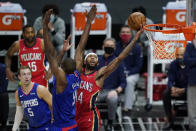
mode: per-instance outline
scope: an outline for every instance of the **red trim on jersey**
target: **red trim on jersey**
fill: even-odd
[[[35,83],[33,83],[32,89],[26,94],[23,92],[22,87],[21,85],[21,90],[24,95],[27,96],[32,92],[33,88]]]
[[[69,127],[62,128],[62,131],[69,131],[69,130],[77,127],[77,124],[76,124],[74,125],[73,125]]]

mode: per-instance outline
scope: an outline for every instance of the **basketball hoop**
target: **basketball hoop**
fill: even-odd
[[[179,25],[167,24],[152,24],[150,25],[145,25],[144,27],[144,31],[148,38],[153,49],[153,57],[154,61],[157,61],[154,63],[167,63],[172,60],[176,58],[176,50],[180,47],[186,47],[186,45],[187,41],[192,40],[194,37],[194,33],[193,33],[195,28],[192,28],[192,26],[188,27],[183,27]],[[154,28],[156,29],[153,29]]]

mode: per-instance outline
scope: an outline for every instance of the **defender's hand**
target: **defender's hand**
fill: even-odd
[[[45,14],[42,21],[43,22],[43,26],[48,26],[48,24],[50,21],[50,17],[53,12],[53,9],[49,9]]]
[[[97,11],[96,5],[93,5],[90,11],[88,12],[87,17],[87,21],[92,22],[94,19],[96,15],[96,11]]]
[[[70,34],[66,40],[64,40],[63,50],[61,51],[66,52],[73,46],[74,43],[70,44],[71,35]]]
[[[53,23],[51,22],[49,22],[48,25],[49,30],[52,32],[54,30]]]
[[[137,41],[138,39],[143,32],[144,31],[142,23],[140,26],[140,30],[138,31],[137,32],[135,37]]]

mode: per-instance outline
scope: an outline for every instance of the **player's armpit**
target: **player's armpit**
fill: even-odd
[[[105,79],[106,66],[105,66],[101,68],[97,71],[97,72],[95,76],[95,83],[100,87],[102,87]]]

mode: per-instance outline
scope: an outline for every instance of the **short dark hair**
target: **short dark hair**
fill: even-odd
[[[125,28],[129,28],[129,26],[127,25],[122,25],[120,29]]]
[[[122,25],[120,28],[120,33],[122,29],[123,28],[131,28],[127,25]]]
[[[66,60],[65,58],[61,64],[62,69],[64,70],[66,74],[73,74],[76,69],[76,64],[74,60],[70,58],[66,58]]]
[[[28,25],[23,26],[22,31],[25,32],[26,28],[32,27],[33,29],[35,28],[31,25],[27,24]]]
[[[18,75],[20,75],[20,71],[23,69],[29,69],[31,71],[30,67],[28,66],[22,66],[22,64],[18,70]]]
[[[132,9],[132,13],[136,12],[140,12],[144,14],[144,16],[148,15],[146,14],[146,10],[143,6],[139,6],[137,7]]]
[[[42,9],[42,15],[44,15],[49,9],[53,9],[53,13],[56,15],[59,15],[59,9],[57,5],[53,4],[46,4]]]

